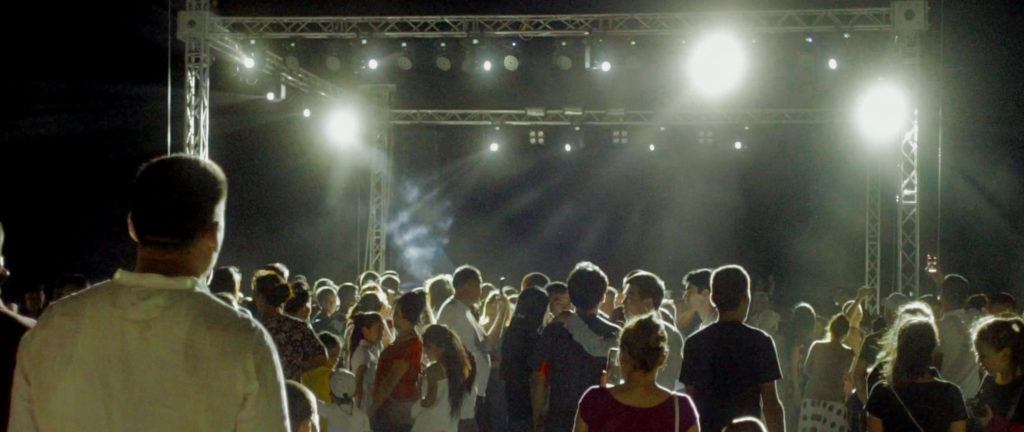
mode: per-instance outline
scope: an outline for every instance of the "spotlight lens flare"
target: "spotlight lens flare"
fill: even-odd
[[[266,99],[269,101],[274,101],[276,96],[274,92],[268,92],[266,95]]]
[[[304,109],[302,113],[303,117],[308,118],[311,116],[311,110],[307,108],[308,109]]]
[[[600,65],[600,69],[602,72],[606,72],[610,71],[611,67],[611,66],[610,62],[606,61],[602,61]]]
[[[746,63],[742,45],[737,38],[725,33],[719,33],[708,36],[697,43],[689,59],[688,72],[698,91],[708,96],[719,96],[738,86],[743,76]]]
[[[831,57],[828,61],[828,65],[829,69],[834,70],[838,69],[838,63],[836,59]]]
[[[500,147],[498,143],[494,142],[492,142],[489,147],[490,151],[492,152],[496,152],[498,151]]]
[[[333,112],[328,116],[327,121],[326,130],[328,138],[332,143],[341,147],[347,147],[357,144],[357,139],[359,135],[359,123],[356,114],[349,110],[338,110]]]
[[[741,150],[743,147],[743,143],[740,141],[736,141],[734,144],[734,148],[737,150]]]
[[[857,122],[866,136],[873,141],[894,140],[907,118],[907,102],[902,90],[892,83],[886,82],[879,82],[867,91],[860,99],[856,108]]]
[[[244,57],[243,59],[243,63],[244,67],[248,69],[252,69],[255,65],[255,61],[253,58],[249,57]]]
[[[370,59],[367,63],[368,68],[372,70],[376,70],[378,68],[379,64],[377,60],[375,59]]]
[[[483,62],[483,70],[486,71],[490,71],[492,68],[492,63],[488,60]]]
[[[571,152],[572,150],[572,145],[570,144],[565,144],[564,147],[565,152]]]
[[[654,144],[650,144],[649,147],[649,149],[651,152],[655,151],[656,148]]]

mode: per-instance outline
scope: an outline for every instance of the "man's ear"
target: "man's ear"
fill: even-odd
[[[139,241],[138,236],[136,232],[132,218],[132,214],[130,212],[127,217],[127,223],[129,231],[130,236],[137,244]]]
[[[220,245],[219,238],[220,222],[211,222],[204,230],[201,236],[203,243],[208,247],[211,252],[215,252],[219,250]]]

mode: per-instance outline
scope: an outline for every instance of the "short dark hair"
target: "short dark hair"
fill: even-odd
[[[969,282],[963,275],[953,273],[945,276],[941,286],[941,296],[946,302],[955,307],[962,307],[970,293],[970,286]]]
[[[482,284],[482,279],[480,271],[476,268],[470,265],[462,265],[455,270],[452,274],[452,285],[455,290],[457,290],[465,285],[469,281],[474,279],[480,281]]]
[[[344,298],[350,296],[357,297],[359,289],[355,284],[346,282],[338,286],[336,291],[339,298],[339,301]]]
[[[328,331],[324,331],[317,334],[318,338],[323,345],[325,349],[329,350],[333,348],[340,348],[341,344],[340,338],[336,335]]]
[[[291,284],[293,295],[284,303],[284,311],[291,315],[295,314],[311,300],[311,294],[308,285],[304,282],[298,281]]]
[[[988,298],[984,293],[980,293],[969,296],[966,302],[968,309],[974,309],[978,311],[983,311],[988,304],[989,303]]]
[[[217,267],[212,274],[209,286],[210,291],[215,294],[223,292],[238,296],[241,283],[241,272],[237,267],[231,266]]]
[[[711,274],[711,302],[721,311],[735,311],[740,305],[741,299],[750,295],[750,278],[746,271],[739,265],[727,265],[718,268]]]
[[[297,431],[302,423],[308,421],[316,421],[313,417],[314,410],[316,405],[315,398],[311,391],[300,383],[290,380],[286,380],[285,386],[289,417],[290,430]]]
[[[371,281],[375,282],[379,282],[380,278],[380,275],[374,271],[370,270],[364,272],[359,276],[358,281],[360,286],[364,286],[367,282]]]
[[[137,240],[142,245],[176,248],[187,247],[215,222],[215,210],[227,197],[227,179],[221,168],[211,161],[194,156],[177,154],[155,158],[143,164],[139,169],[130,190],[129,207],[131,220]]]
[[[568,286],[564,282],[556,281],[552,281],[547,284],[543,289],[547,293],[549,297],[558,294],[568,294],[569,292]]]
[[[292,295],[291,286],[284,281],[278,274],[268,270],[261,270],[256,272],[253,281],[253,287],[254,295],[261,297],[272,307],[278,307],[284,304]]]
[[[626,281],[629,286],[634,289],[639,299],[651,299],[654,307],[659,309],[665,296],[665,286],[663,280],[655,274],[645,271],[639,271],[630,276]]]
[[[401,283],[399,279],[396,275],[388,274],[389,275],[382,276],[379,282],[381,288],[392,291],[397,293],[399,291]]]
[[[685,288],[691,285],[695,286],[702,291],[711,289],[711,284],[712,270],[707,268],[706,268],[689,271],[683,278],[682,283]]]
[[[535,287],[542,288],[550,282],[550,278],[544,274],[539,272],[532,272],[525,275],[522,279],[520,288],[525,289],[531,287]]]
[[[992,295],[989,299],[989,305],[997,305],[1006,306],[1015,311],[1017,307],[1015,299],[1011,294],[1004,292],[999,292]]]
[[[275,262],[264,265],[261,269],[271,271],[278,274],[282,279],[287,280],[289,276],[290,271],[286,265],[279,262]]]
[[[82,274],[77,273],[73,274],[66,274],[59,276],[54,285],[54,288],[60,288],[69,285],[83,287],[89,287],[89,282],[86,276]]]
[[[605,273],[596,265],[590,262],[585,261],[577,264],[568,276],[567,283],[571,303],[580,311],[586,311],[595,308],[601,301],[608,286],[608,279]]]

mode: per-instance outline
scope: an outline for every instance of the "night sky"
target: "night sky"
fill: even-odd
[[[895,156],[871,154],[849,123],[808,126],[715,127],[713,144],[697,143],[697,127],[631,131],[630,145],[611,146],[609,127],[585,131],[587,148],[567,154],[560,148],[569,130],[549,127],[547,146],[527,145],[525,128],[504,128],[499,135],[479,127],[397,127],[390,261],[410,280],[464,263],[478,264],[487,280],[512,279],[535,269],[563,279],[577,260],[592,260],[606,269],[616,286],[625,272],[640,267],[655,271],[675,287],[686,270],[734,262],[749,267],[756,282],[774,276],[782,304],[854,287],[863,281],[864,175],[868,163],[882,166],[887,186],[895,184]],[[139,163],[167,151],[167,3],[140,1],[98,6],[76,2],[31,4],[3,29],[8,43],[4,94],[10,102],[0,150],[0,216],[8,235],[3,251],[14,276],[3,289],[5,301],[64,272],[80,272],[97,282],[133,264],[133,247],[126,231],[124,193]],[[946,270],[963,272],[979,289],[1024,295],[1024,59],[1024,3],[1017,1],[949,2],[940,23],[940,2],[932,2],[931,26],[925,47],[921,144],[921,255],[937,251]],[[237,264],[247,273],[265,262],[281,261],[309,277],[353,278],[363,249],[368,188],[365,154],[329,148],[316,117],[305,121],[298,114],[304,106],[324,107],[294,92],[280,105],[260,100],[260,87],[243,84],[221,60],[212,71],[211,157],[225,168],[230,183],[227,236],[219,264]],[[436,71],[425,52],[411,72],[322,75],[347,88],[366,81],[394,81],[398,108],[465,108],[520,109],[527,106],[647,109],[704,108],[706,104],[688,93],[670,42],[639,39],[641,62],[602,76],[578,70],[560,72],[550,64],[551,40],[524,41],[521,70],[487,75]],[[876,68],[881,45],[866,35],[842,51],[854,64],[833,74],[820,71],[821,59],[841,44],[836,35],[821,35],[811,47],[802,43],[802,35],[760,36],[744,88],[725,107],[851,107],[856,90]],[[638,12],[704,10],[711,5],[740,9],[770,9],[879,6],[888,3],[771,1],[729,2],[592,1],[454,2],[372,2],[338,5],[321,2],[283,7],[274,2],[219,2],[222,15],[318,15]],[[182,148],[183,43],[173,41],[173,138],[176,151]],[[883,199],[883,288],[892,289],[894,261],[895,206]],[[302,60],[321,71],[327,42],[297,41]],[[937,102],[943,101],[941,234],[938,228]],[[485,150],[491,139],[502,140],[501,153]],[[746,143],[743,152],[731,148],[735,139]],[[657,152],[647,151],[647,142],[657,142]]]

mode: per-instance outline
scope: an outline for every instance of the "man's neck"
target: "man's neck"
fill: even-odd
[[[575,313],[581,317],[593,317],[597,316],[598,308],[595,307],[595,308],[587,310],[577,310]]]
[[[461,296],[457,294],[454,296],[457,301],[461,303],[468,308],[472,309],[475,305],[476,304],[474,300],[469,298],[465,295]]]
[[[702,322],[707,320],[714,312],[714,308],[709,304],[705,304],[697,307],[697,312],[700,317]]]
[[[743,322],[745,319],[745,315],[744,311],[740,311],[719,311],[718,322]]]
[[[148,251],[140,249],[137,254],[134,271],[137,273],[157,274],[169,277],[201,277],[205,270],[199,269],[183,255],[164,252]]]

